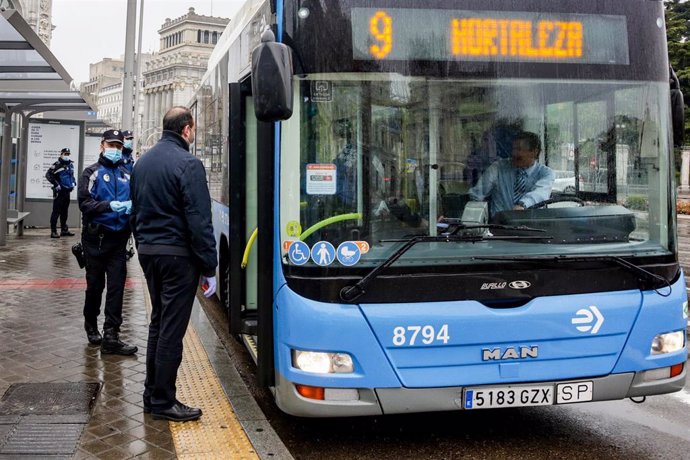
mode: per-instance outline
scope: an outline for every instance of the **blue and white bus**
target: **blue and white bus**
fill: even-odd
[[[568,0],[331,0],[250,0],[232,19],[210,59],[209,69],[192,105],[198,125],[195,151],[207,166],[219,252],[222,302],[226,306],[232,334],[242,339],[256,358],[259,382],[272,388],[278,406],[287,413],[311,417],[348,416],[562,404],[644,397],[681,390],[685,382],[687,299],[684,278],[678,262],[675,211],[672,111],[663,4],[655,0],[572,1]],[[573,181],[544,198],[510,210],[476,199],[473,189],[496,162],[509,162],[516,137],[527,131],[538,138],[538,163]]]

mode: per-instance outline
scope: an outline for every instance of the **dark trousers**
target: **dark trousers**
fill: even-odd
[[[105,318],[103,329],[112,329],[119,331],[122,321],[122,311],[124,288],[127,273],[125,248],[130,232],[114,233],[104,233],[90,234],[86,227],[82,230],[82,243],[86,260],[86,277],[87,285],[83,312],[86,322],[96,326],[101,305],[102,294],[107,282],[107,290],[105,304]]]
[[[190,257],[155,255],[140,255],[139,260],[144,272],[152,304],[152,310],[147,347],[145,388],[143,396],[144,401],[155,409],[167,409],[177,402],[175,384],[179,367],[182,359],[183,347],[182,341],[187,329],[198,284],[200,273],[199,269]]]
[[[61,189],[59,192],[54,193],[54,197],[52,213],[50,219],[51,230],[55,232],[57,229],[58,216],[60,218],[61,228],[63,230],[68,230],[67,222],[69,205],[70,203],[70,190]]]

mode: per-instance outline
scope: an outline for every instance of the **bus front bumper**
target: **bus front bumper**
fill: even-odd
[[[463,387],[424,388],[420,389],[397,388],[357,389],[358,400],[318,400],[305,398],[298,393],[294,384],[286,380],[279,374],[276,376],[275,399],[281,410],[292,415],[304,417],[337,417],[366,416],[390,414],[463,410]],[[529,385],[540,385],[576,383],[587,381],[593,384],[592,401],[618,400],[630,397],[639,397],[676,392],[684,387],[686,376],[685,367],[680,375],[666,379],[647,381],[644,372],[612,374],[603,377],[547,382],[529,382]]]

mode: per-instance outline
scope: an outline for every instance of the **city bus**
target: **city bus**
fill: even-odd
[[[198,124],[194,152],[206,164],[219,254],[220,299],[227,310],[230,333],[244,342],[255,361],[258,382],[270,388],[281,411],[303,417],[333,417],[568,404],[629,398],[639,403],[649,396],[679,391],[685,383],[687,299],[684,277],[678,261],[673,154],[674,126],[681,126],[677,93],[672,104],[663,4],[655,0],[568,1],[452,0],[250,0],[233,17],[209,61],[209,68],[191,106]],[[507,166],[526,133],[534,140],[529,148],[544,171],[559,171],[573,182],[568,188],[546,183],[547,196],[504,208],[472,192],[500,161]]]

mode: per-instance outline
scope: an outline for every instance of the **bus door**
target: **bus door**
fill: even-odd
[[[247,83],[231,83],[230,88],[230,185],[231,204],[230,209],[231,246],[229,286],[230,293],[229,312],[230,331],[232,335],[241,336],[247,340],[256,335],[256,326],[258,270],[257,257],[258,220],[257,203],[258,192],[257,181],[257,120],[254,114],[253,101],[251,95],[251,86]],[[255,353],[255,347],[251,345],[250,350]]]

